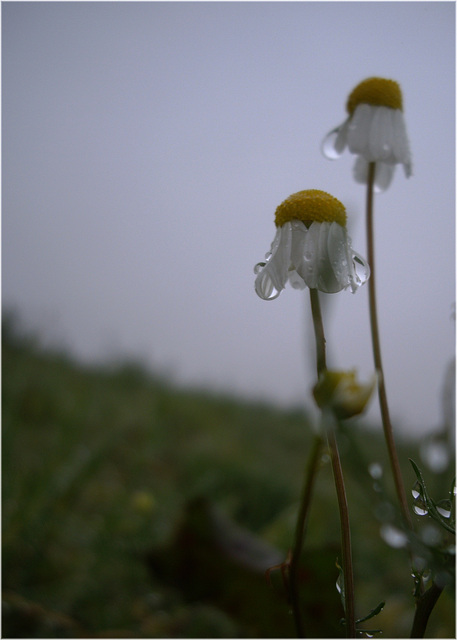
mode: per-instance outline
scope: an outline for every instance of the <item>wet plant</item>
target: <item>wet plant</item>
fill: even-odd
[[[360,463],[354,473],[360,476],[362,468],[367,469],[378,499],[373,501],[373,515],[380,524],[379,535],[393,549],[402,550],[408,554],[415,607],[410,637],[423,637],[432,611],[445,587],[454,588],[454,575],[451,568],[455,555],[454,541],[449,538],[455,535],[455,481],[447,495],[436,501],[431,498],[422,473],[414,461],[410,460],[416,479],[411,495],[413,500],[411,510],[401,467],[388,400],[381,345],[377,304],[374,206],[375,194],[387,190],[392,183],[397,165],[402,165],[407,179],[412,175],[412,162],[404,115],[403,95],[399,84],[390,78],[370,77],[358,84],[351,92],[346,102],[347,118],[327,134],[321,146],[327,159],[335,160],[347,149],[356,156],[353,172],[355,181],[366,186],[366,227],[367,261],[354,251],[346,231],[346,212],[341,203],[327,193],[316,190],[301,191],[290,196],[275,211],[276,234],[264,261],[255,266],[255,291],[264,300],[275,300],[288,283],[295,289],[309,288],[316,349],[317,381],[313,390],[314,400],[321,412],[306,468],[293,548],[289,559],[282,567],[288,571],[286,584],[299,638],[305,636],[306,624],[300,606],[298,574],[322,452],[327,452],[331,461],[337,497],[341,535],[341,564],[336,584],[345,614],[342,622],[347,637],[373,637],[381,629],[362,629],[358,627],[380,613],[384,609],[385,599],[363,618],[356,617],[356,595],[348,501],[337,439],[346,431],[346,421],[362,413],[375,387],[378,395],[380,415],[396,503],[391,500],[383,466],[376,463],[362,465],[363,455],[358,444],[352,440],[354,456]],[[356,371],[337,371],[327,368],[325,335],[319,300],[320,293],[333,294],[350,287],[353,293],[365,282],[368,288],[370,329],[374,368],[372,380],[364,385],[357,382]],[[449,449],[443,438],[428,445],[427,453],[442,472],[447,470],[450,462]],[[414,516],[430,518],[431,522],[426,529],[417,530]]]

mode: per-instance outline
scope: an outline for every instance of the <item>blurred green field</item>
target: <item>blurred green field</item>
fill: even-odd
[[[312,435],[307,413],[300,410],[287,411],[194,390],[184,390],[149,374],[137,363],[91,368],[75,364],[67,356],[42,350],[35,339],[18,335],[10,319],[3,322],[2,376],[3,548],[3,637],[185,637],[290,637],[295,634],[278,569],[271,573],[271,587],[264,577],[264,567],[285,560],[292,541],[302,479]],[[383,611],[365,627],[382,629],[384,637],[408,637],[413,614],[412,582],[407,552],[387,545],[379,535],[382,518],[395,516],[384,443],[378,431],[357,422],[338,435],[347,487],[353,539],[357,615],[364,616],[381,601],[387,601]],[[305,546],[301,578],[308,637],[344,637],[341,607],[335,585],[338,573],[335,563],[340,554],[338,515],[330,465],[323,456]],[[426,637],[455,638],[454,590],[447,586],[431,616]],[[399,447],[406,485],[412,488],[415,478],[407,457],[420,461],[417,442],[404,442]],[[454,469],[433,476],[424,468],[431,493],[437,498],[451,486]],[[367,469],[374,462],[385,470],[383,478],[374,481]],[[418,528],[430,526],[430,518],[415,518]]]

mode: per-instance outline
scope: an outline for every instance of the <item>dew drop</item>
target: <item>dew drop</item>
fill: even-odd
[[[417,481],[416,481],[411,491],[413,499],[417,501],[420,497],[421,499],[421,487],[419,482]]]
[[[434,546],[438,545],[441,541],[441,534],[437,527],[433,525],[428,525],[422,530],[420,535],[423,542],[430,546]]]
[[[369,473],[373,479],[379,479],[381,478],[383,474],[383,470],[382,466],[378,463],[374,462],[369,465],[368,469]]]
[[[450,459],[450,453],[449,449],[443,441],[431,440],[424,444],[421,449],[421,457],[431,470],[437,473],[443,472],[448,467]]]
[[[323,154],[327,159],[334,160],[339,158],[342,154],[342,150],[340,151],[335,148],[335,143],[339,132],[339,128],[336,128],[329,133],[324,139],[322,143],[321,149]]]
[[[355,273],[355,277],[356,281],[359,286],[364,284],[369,279],[370,273],[370,269],[367,262],[358,254],[355,252],[353,252],[353,265]]]
[[[380,535],[388,545],[394,548],[402,548],[406,546],[408,542],[408,539],[404,532],[397,528],[389,524],[386,524],[381,527],[380,531]]]
[[[451,504],[452,503],[448,500],[447,499],[440,501],[436,506],[437,510],[443,518],[450,518],[452,509]]]
[[[413,559],[413,567],[415,572],[417,572],[422,573],[425,569],[427,565],[426,559],[420,556],[415,556]],[[413,571],[412,576],[413,578],[417,579],[418,576]]]
[[[413,506],[413,509],[416,514],[420,516],[423,516],[428,515],[428,511],[422,503],[421,503]]]
[[[261,262],[257,264],[256,264],[254,268],[254,272],[256,275],[265,267],[266,263],[265,262]]]

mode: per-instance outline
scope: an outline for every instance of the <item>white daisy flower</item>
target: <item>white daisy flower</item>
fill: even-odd
[[[277,229],[270,251],[265,255],[266,261],[257,264],[254,269],[257,276],[255,282],[255,290],[261,299],[270,300],[275,299],[285,287],[288,280],[295,289],[313,288],[326,293],[335,293],[350,286],[353,293],[368,280],[370,272],[368,264],[361,256],[352,250],[351,243],[346,230],[346,211],[341,202],[329,194],[319,190],[305,190],[291,195],[276,209],[275,222]]]
[[[397,82],[388,79],[373,77],[365,80],[355,87],[348,99],[346,107],[349,116],[341,125],[330,132],[323,141],[322,150],[325,156],[330,159],[338,159],[347,146],[350,152],[358,155],[354,168],[354,179],[360,183],[367,183],[368,163],[375,162],[375,186],[378,191],[386,190],[391,183],[396,164],[402,164],[406,177],[410,177],[412,172],[411,155],[403,113],[402,92]]]

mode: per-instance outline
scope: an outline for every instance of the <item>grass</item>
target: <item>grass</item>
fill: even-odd
[[[66,355],[42,350],[38,341],[18,333],[10,317],[3,324],[2,378],[3,446],[3,637],[288,637],[294,634],[278,571],[272,573],[273,589],[267,585],[262,570],[253,566],[253,558],[285,559],[292,540],[303,471],[312,430],[306,411],[288,411],[195,390],[178,389],[134,363],[102,367],[86,367],[71,361]],[[384,599],[387,605],[372,623],[388,637],[408,637],[413,611],[412,584],[406,551],[389,547],[379,536],[381,513],[391,510],[392,485],[375,487],[366,470],[373,461],[388,469],[385,448],[378,431],[358,424],[339,435],[344,470],[347,480],[353,537],[357,607],[361,617]],[[330,465],[323,459],[305,545],[302,588],[309,629],[317,637],[344,637],[344,629],[338,624],[342,613],[335,587],[339,549],[339,527]],[[429,637],[455,637],[453,589],[445,589],[427,628]],[[415,478],[406,457],[420,460],[417,442],[399,443],[406,482],[412,487]],[[431,478],[429,489],[436,494],[452,483],[450,472]],[[418,527],[428,526],[422,518]]]

